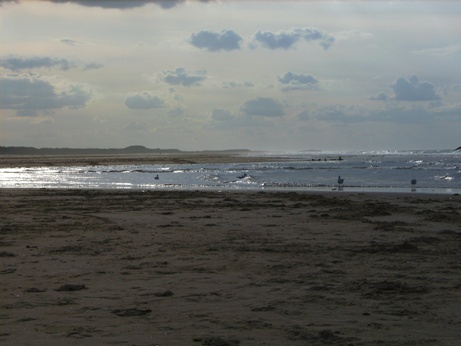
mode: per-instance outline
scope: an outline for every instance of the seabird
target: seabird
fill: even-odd
[[[411,182],[412,187],[413,187],[417,184],[417,180],[416,179],[412,179]]]
[[[157,180],[159,179],[159,176],[157,175],[153,178]]]
[[[343,177],[342,179],[341,176],[338,176],[338,181],[337,179],[338,185],[339,186],[343,185],[344,181]]]

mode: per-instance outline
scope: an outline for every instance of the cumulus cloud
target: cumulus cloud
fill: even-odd
[[[427,81],[420,81],[417,76],[412,76],[407,78],[403,77],[397,78],[390,86],[393,91],[395,95],[395,100],[408,101],[427,101],[440,100],[440,97],[436,93],[435,88],[433,84]]]
[[[271,32],[259,31],[253,35],[253,42],[250,46],[255,47],[260,45],[266,48],[274,50],[277,49],[288,49],[293,48],[298,41],[303,40],[307,42],[316,41],[326,50],[334,43],[334,37],[318,29],[304,27],[306,28],[297,28],[287,31],[280,31],[275,33]]]
[[[148,109],[161,108],[166,107],[165,101],[153,94],[147,91],[143,91],[139,93],[133,93],[129,94],[125,100],[125,107],[132,109]]]
[[[237,34],[231,30],[223,30],[220,32],[201,31],[191,35],[190,43],[198,48],[205,49],[209,51],[228,51],[240,49],[240,43],[243,39]]]
[[[246,101],[240,108],[240,111],[247,115],[274,117],[284,116],[284,106],[280,102],[276,100],[271,98],[260,97],[258,98]]]
[[[206,79],[206,71],[204,70],[198,71],[194,73],[188,72],[183,68],[177,68],[174,70],[169,70],[161,72],[159,76],[161,80],[171,85],[180,85],[188,87],[191,86],[200,85],[200,81],[201,82]]]
[[[45,57],[20,57],[10,56],[5,58],[0,59],[0,66],[15,72],[23,70],[26,70],[42,68],[56,68],[62,70],[68,70],[72,68],[81,68],[85,70],[92,69],[97,69],[102,67],[103,65],[95,63],[85,63],[78,61],[72,61],[65,59],[61,58]]]
[[[296,74],[291,72],[287,72],[283,77],[278,76],[278,80],[282,85],[282,91],[300,90],[317,89],[318,85],[318,80],[311,75]]]
[[[91,92],[87,90],[81,85],[74,84],[59,88],[51,82],[37,75],[18,75],[14,76],[0,76],[0,86],[2,91],[0,94],[0,109],[16,110],[17,115],[30,116],[36,115],[41,111],[65,108],[80,108],[85,107],[92,97]]]

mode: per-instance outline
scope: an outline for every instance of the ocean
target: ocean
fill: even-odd
[[[47,188],[98,189],[173,189],[248,190],[333,191],[449,193],[461,193],[461,152],[450,150],[407,151],[373,151],[351,152],[343,151],[263,152],[251,152],[243,155],[249,158],[265,156],[269,162],[253,162],[229,164],[174,164],[152,165],[73,166],[18,168],[0,168],[1,188]],[[338,176],[344,179],[343,185],[338,186]],[[417,181],[415,185],[410,184],[413,179]]]

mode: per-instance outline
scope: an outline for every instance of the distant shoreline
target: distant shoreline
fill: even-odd
[[[159,148],[151,149],[138,145],[134,145],[123,148],[41,148],[17,146],[0,146],[0,155],[110,155],[133,154],[158,154],[185,153],[178,149],[173,149],[169,148],[163,149]],[[227,150],[205,150],[200,152],[206,153],[221,152],[227,153],[244,152],[249,152],[249,149],[229,149]]]
[[[185,152],[180,151],[172,152],[166,152],[142,154],[138,153],[112,154],[81,154],[27,155],[0,155],[0,168],[30,167],[59,166],[93,166],[151,164],[201,164],[206,163],[210,164],[217,163],[273,162],[276,161],[292,161],[283,157],[269,157],[254,155],[250,156],[242,155],[249,152],[247,151],[219,151]]]
[[[194,151],[182,151],[178,149],[150,149],[143,146],[131,146],[124,148],[110,148],[106,149],[98,148],[45,148],[23,147],[10,147],[0,146],[0,167],[28,167],[51,166],[72,166],[87,165],[91,166],[102,165],[135,164],[183,164],[206,163],[223,163],[257,161],[266,161],[270,159],[253,157],[249,158],[241,155],[251,151],[247,149],[214,150]]]

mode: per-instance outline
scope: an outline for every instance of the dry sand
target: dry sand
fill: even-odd
[[[24,190],[2,189],[1,194],[1,320],[0,345],[395,345],[459,345],[461,334],[461,200],[459,195],[366,194],[337,192],[310,193],[98,190]]]
[[[0,345],[297,345],[459,345],[461,333],[461,197],[456,195],[387,194],[333,192],[317,193],[97,190],[0,189],[1,320]],[[190,153],[173,155],[72,157],[66,156],[3,157],[0,163],[2,167],[54,165],[159,163],[240,162],[249,159],[228,153]],[[251,157],[251,161],[263,161],[268,159]]]

